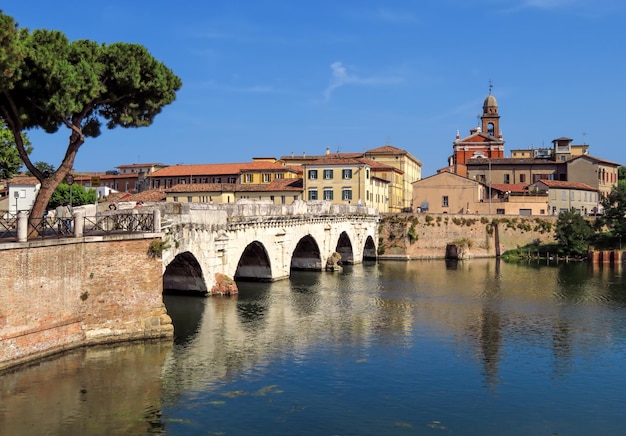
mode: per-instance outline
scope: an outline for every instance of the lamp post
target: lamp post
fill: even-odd
[[[14,192],[15,204],[16,212],[15,210],[16,215],[17,215],[19,211],[18,207],[18,203],[19,195],[20,197],[19,191],[15,190],[17,191]]]
[[[72,174],[68,174],[66,177],[66,181],[69,186],[70,195],[69,200],[69,205],[71,211],[72,205],[72,186],[74,182],[74,177]]]
[[[492,180],[491,163],[491,159],[487,157],[488,162],[489,182],[488,188],[489,206],[489,215],[493,214],[492,213],[492,195],[491,188]]]

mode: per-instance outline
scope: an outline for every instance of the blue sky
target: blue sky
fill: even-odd
[[[156,162],[172,164],[244,162],[254,157],[278,157],[292,154],[323,154],[327,146],[333,151],[356,152],[388,144],[407,150],[422,161],[424,178],[445,165],[458,129],[463,137],[476,125],[491,81],[498,103],[507,157],[511,148],[550,146],[553,139],[564,136],[574,139],[574,144],[590,143],[590,154],[625,164],[623,139],[626,93],[626,3],[621,0],[322,0],[134,1],[110,0],[63,7],[52,1],[11,2],[1,8],[23,27],[62,30],[71,40],[88,39],[103,43],[124,42],[140,43],[182,78],[183,84],[175,102],[165,108],[150,128],[109,130],[82,145],[74,166],[77,171],[103,171],[121,164]],[[68,131],[53,136],[32,130],[29,134],[35,148],[32,158],[58,166],[67,144]]]

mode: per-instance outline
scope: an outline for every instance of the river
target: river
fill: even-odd
[[[0,435],[197,435],[447,435],[564,435],[623,434],[626,428],[626,374],[626,280],[621,269],[576,263],[549,266],[541,264],[509,264],[491,259],[476,259],[454,263],[442,261],[384,262],[349,266],[341,273],[293,272],[291,279],[272,283],[239,283],[240,296],[200,298],[165,295],[167,309],[174,321],[176,340],[93,347],[73,351],[0,375]]]

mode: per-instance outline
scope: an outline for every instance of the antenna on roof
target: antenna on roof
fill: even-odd
[[[489,78],[489,95],[491,95],[492,91],[492,86],[493,88],[492,82],[491,78],[490,80]]]
[[[583,139],[583,145],[586,145],[585,136],[589,135],[588,134],[588,133],[583,131],[582,133]]]

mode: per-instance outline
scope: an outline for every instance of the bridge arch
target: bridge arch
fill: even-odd
[[[172,261],[166,267],[163,276],[163,289],[164,293],[169,293],[173,294],[177,293],[196,294],[194,293],[207,294],[208,292],[206,282],[203,275],[201,266],[195,256],[189,250],[176,255]]]
[[[339,236],[335,251],[341,255],[341,264],[354,264],[354,254],[351,240],[346,231],[343,231]]]
[[[273,278],[271,268],[270,258],[264,245],[257,240],[255,240],[246,246],[238,262],[234,276],[235,280],[271,281]]]
[[[299,240],[292,254],[291,258],[290,269],[293,270],[305,270],[322,271],[322,265],[321,254],[319,246],[315,239],[309,234]]]
[[[342,257],[342,263],[347,264],[359,263],[365,259],[375,259],[377,253],[378,227],[379,215],[355,206],[338,207],[322,202],[295,202],[290,206],[277,206],[257,202],[239,203],[226,205],[210,205],[187,203],[163,205],[163,225],[164,239],[170,243],[162,256],[164,269],[177,255],[188,251],[194,255],[201,268],[193,277],[204,277],[208,292],[221,294],[228,285],[228,279],[239,281],[251,280],[270,281],[288,278],[291,270],[302,269],[322,271],[330,257],[337,251]]]
[[[363,260],[376,260],[377,258],[377,249],[374,240],[372,236],[368,236],[365,243],[363,251]]]

